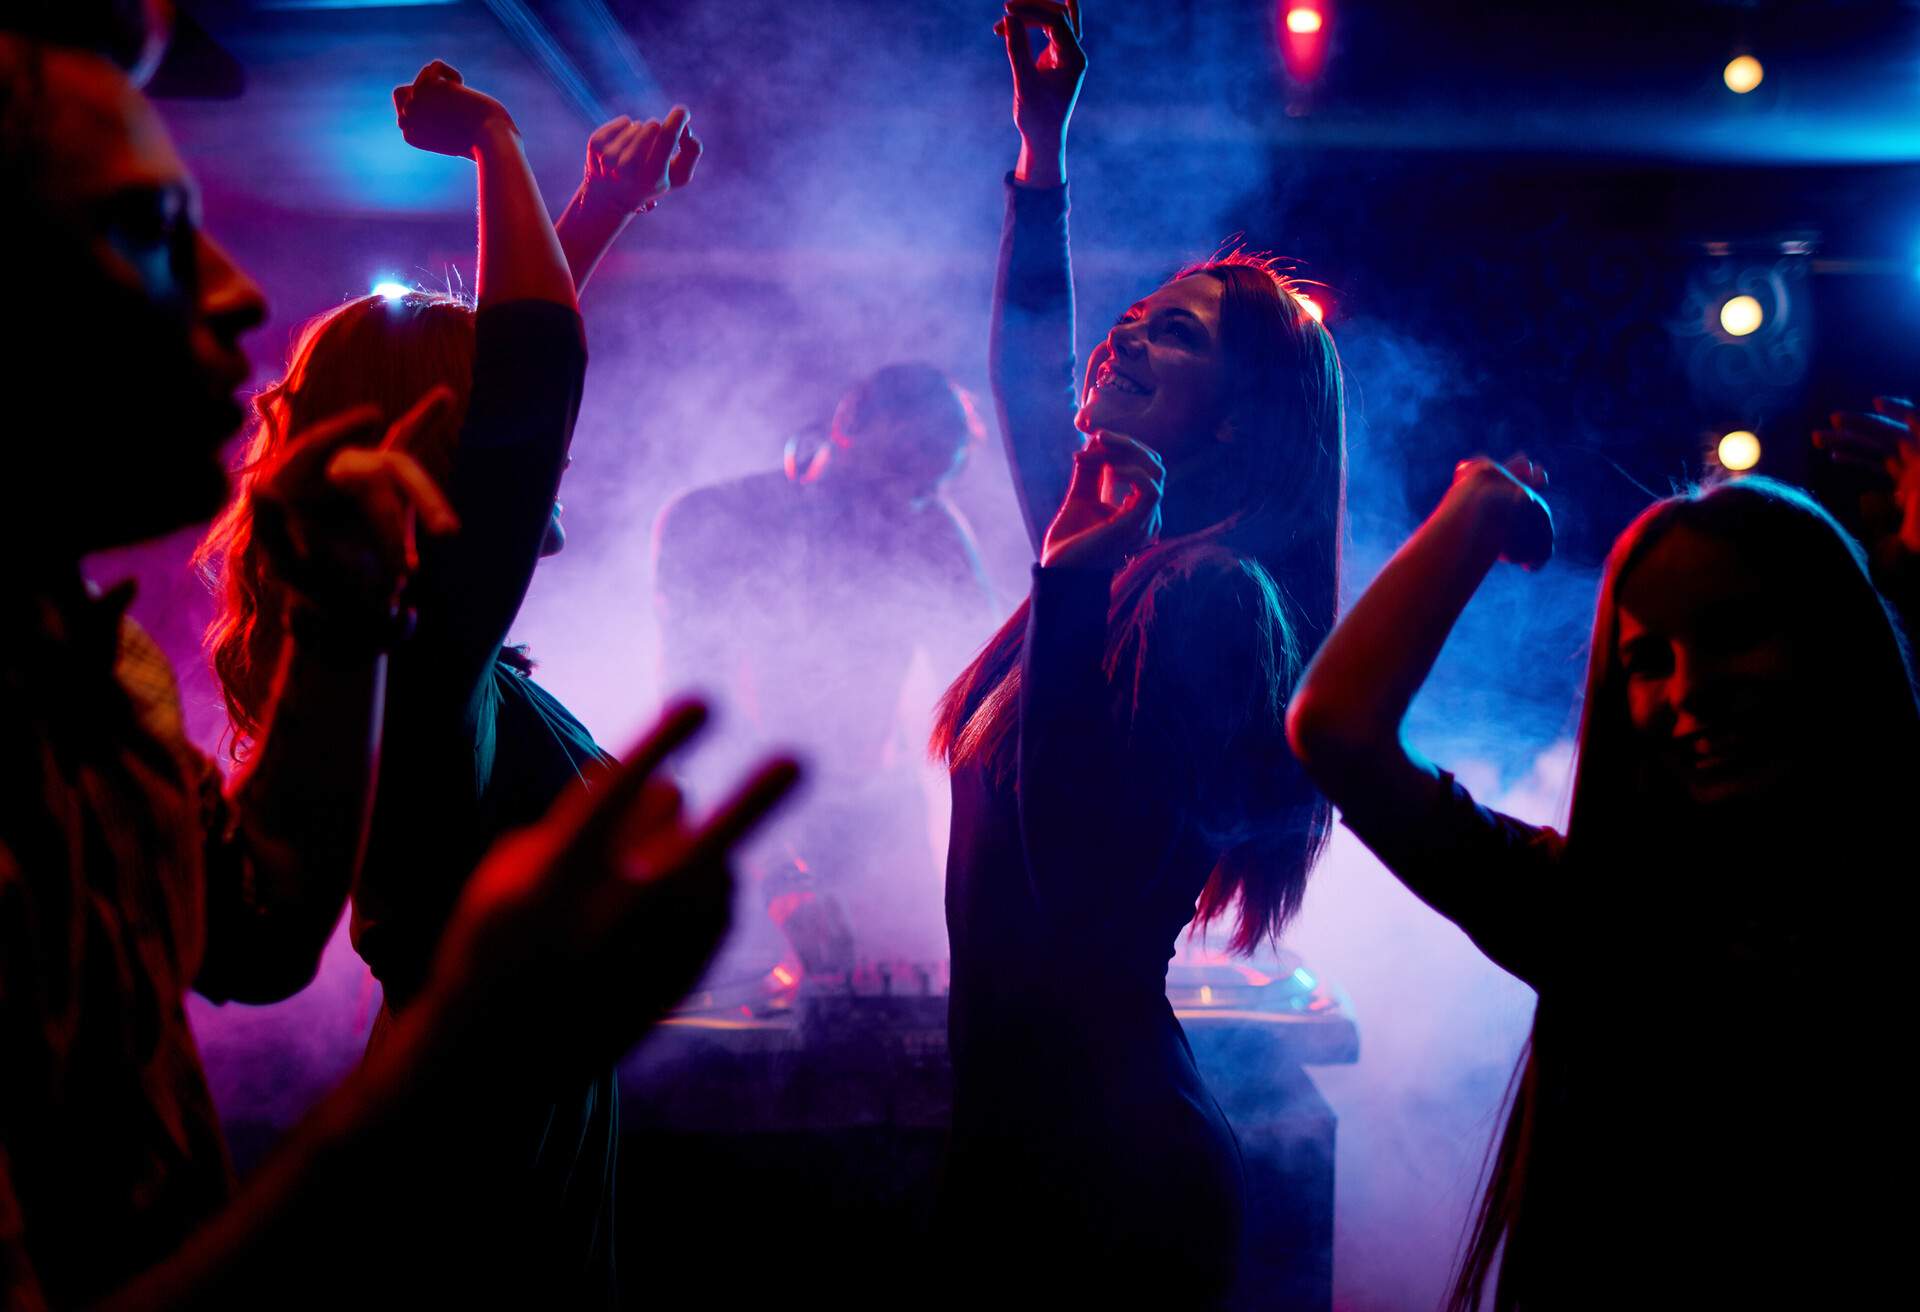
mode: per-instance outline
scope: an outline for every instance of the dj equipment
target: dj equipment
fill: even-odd
[[[940,1278],[933,1217],[951,1108],[946,1029],[946,963],[860,962],[842,976],[815,980],[795,964],[705,988],[657,1029],[624,1068],[621,1222],[628,1247],[643,1270],[651,1252],[681,1271],[707,1271],[711,1307],[867,1296],[905,1304]],[[1357,1061],[1358,1033],[1335,992],[1290,954],[1259,969],[1226,963],[1174,963],[1167,991],[1204,1074],[1240,1136],[1248,1187],[1247,1238],[1237,1310],[1330,1308],[1335,1119],[1302,1067]]]

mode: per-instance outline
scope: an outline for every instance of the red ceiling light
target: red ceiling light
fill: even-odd
[[[1318,78],[1324,66],[1326,55],[1326,31],[1331,19],[1328,0],[1281,0],[1276,9],[1276,32],[1285,66],[1290,76],[1296,84],[1310,83]]]

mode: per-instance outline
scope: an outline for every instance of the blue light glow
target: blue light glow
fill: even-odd
[[[1316,987],[1317,979],[1303,968],[1297,968],[1291,975],[1303,988],[1310,990]]]
[[[385,279],[375,281],[370,291],[390,301],[400,299],[409,294],[412,289],[405,284],[396,281]]]

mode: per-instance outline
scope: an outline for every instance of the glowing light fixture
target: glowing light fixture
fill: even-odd
[[[383,279],[375,282],[371,289],[373,293],[391,301],[400,299],[409,294],[412,289],[406,285],[397,281]]]
[[[1764,321],[1764,313],[1758,300],[1750,295],[1741,294],[1730,298],[1721,306],[1719,315],[1721,326],[1728,334],[1738,337],[1749,335],[1758,329]]]
[[[1324,308],[1310,296],[1302,293],[1295,293],[1295,297],[1305,312],[1317,322],[1324,322]]]
[[[1328,56],[1327,28],[1330,22],[1330,0],[1281,0],[1273,8],[1275,29],[1285,69],[1296,90],[1308,88],[1316,83],[1324,69]],[[1289,113],[1296,112],[1294,106],[1289,106]]]
[[[1319,32],[1323,25],[1323,15],[1318,9],[1302,5],[1296,5],[1289,8],[1285,17],[1286,26],[1289,31],[1298,35],[1307,35]]]
[[[1717,457],[1721,466],[1731,472],[1742,472],[1753,469],[1760,459],[1761,445],[1756,434],[1747,430],[1733,430],[1722,436],[1717,444]]]
[[[1723,72],[1724,83],[1734,93],[1743,95],[1752,91],[1763,81],[1764,70],[1759,60],[1749,55],[1741,55],[1729,61]]]

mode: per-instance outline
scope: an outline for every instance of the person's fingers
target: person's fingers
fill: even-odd
[[[462,75],[457,70],[443,60],[433,59],[421,71],[420,77],[433,77],[443,79],[454,84],[459,85],[463,83]]]
[[[382,449],[406,452],[428,472],[430,477],[446,477],[451,471],[458,438],[454,415],[458,402],[457,395],[445,384],[430,390],[388,429],[382,444]]]
[[[1837,412],[1829,416],[1830,431],[1877,443],[1889,448],[1909,431],[1906,419],[1879,413],[1853,412]]]
[[[395,485],[411,509],[417,513],[429,532],[437,536],[450,535],[459,529],[459,520],[448,498],[413,456],[403,451],[389,451],[384,453],[387,469]]]
[[[423,442],[436,423],[444,418],[457,399],[453,389],[444,383],[431,388],[418,399],[402,417],[389,426],[380,445],[382,450],[412,452]]]
[[[1904,500],[1920,492],[1920,439],[1906,438],[1900,442],[1896,452],[1887,459],[1886,468],[1895,481],[1897,494]]]
[[[1148,469],[1114,464],[1114,476],[1133,490],[1121,505],[1121,509],[1127,509],[1138,497],[1147,510],[1157,506],[1167,495],[1167,484]]]
[[[1061,16],[1048,24],[1049,33],[1056,52],[1056,58],[1060,66],[1076,72],[1086,67],[1086,57],[1077,23],[1069,12],[1063,12]]]
[[[324,469],[335,453],[346,446],[370,443],[381,422],[381,412],[373,405],[357,406],[328,418],[295,435],[265,478],[266,482],[278,486],[303,483]]]
[[[1813,435],[1813,446],[1837,463],[1877,470],[1896,449],[1897,443],[1906,430],[1884,420],[1885,427],[1876,429],[1854,424],[1847,427],[1818,430]]]
[[[742,786],[693,832],[683,863],[697,865],[722,862],[728,853],[790,794],[802,777],[802,768],[793,758],[779,757],[763,763]]]
[[[656,776],[649,778],[636,804],[628,810],[629,821],[651,828],[678,822],[683,814],[685,799],[681,788],[674,781]]]
[[[1163,469],[1165,464],[1158,453],[1144,443],[1125,435],[1103,431],[1096,435],[1103,448],[1119,459],[1143,461]]]
[[[1164,466],[1157,454],[1137,440],[1102,430],[1094,434],[1083,449],[1075,455],[1073,472],[1066,500],[1105,504],[1102,494],[1103,471],[1110,471],[1113,478],[1138,488],[1151,487],[1151,502],[1157,504],[1163,492]],[[1121,502],[1123,507],[1133,504],[1129,500]]]
[[[1536,493],[1542,493],[1548,488],[1548,475],[1546,469],[1532,460],[1523,452],[1511,456],[1501,467],[1525,486]]]
[[[1005,10],[1022,21],[1041,26],[1056,19],[1072,22],[1069,7],[1060,0],[1005,0]]]
[[[1105,445],[1091,451],[1091,456],[1100,465],[1112,471],[1115,476],[1135,482],[1145,481],[1160,484],[1165,481],[1165,466],[1155,454],[1143,449],[1131,449],[1114,445]]]
[[[1104,461],[1105,466],[1112,471],[1113,477],[1137,485],[1150,484],[1157,490],[1164,486],[1164,470],[1153,462],[1122,456],[1110,458]]]
[[[669,166],[668,175],[670,188],[680,188],[689,184],[703,152],[703,144],[692,132],[689,125],[683,132],[679,147]]]
[[[1085,57],[1073,14],[1068,5],[1047,0],[1011,0],[1006,6],[1007,12],[1024,23],[1045,27],[1059,66],[1083,67]]]
[[[670,706],[652,728],[619,765],[597,783],[591,791],[584,788],[571,791],[549,812],[549,819],[558,825],[570,849],[590,853],[603,849],[625,824],[626,816],[647,783],[667,757],[690,741],[709,720],[707,705],[697,700],[683,700]]]
[[[415,88],[410,84],[394,87],[393,92],[393,99],[397,114],[403,116],[409,111]]]
[[[685,799],[681,788],[670,779],[655,775],[649,777],[632,803],[625,808],[612,840],[616,851],[621,852],[620,869],[628,871],[649,861],[673,860],[686,844],[686,832],[682,823]]]
[[[629,116],[619,115],[600,126],[591,134],[588,145],[590,152],[604,153],[608,145],[624,131],[632,122]]]
[[[996,26],[995,30],[1003,36],[1016,84],[1021,85],[1025,79],[1038,70],[1024,23],[1016,18],[1013,4],[1008,4],[1005,15]]]
[[[1829,416],[1830,422],[1837,427],[1849,427],[1869,431],[1905,428],[1904,417],[1877,410],[1873,411],[1858,411],[1836,412]]]
[[[393,470],[389,466],[390,454],[350,447],[335,454],[325,471],[328,483],[354,505],[365,534],[355,536],[350,545],[371,549],[391,577],[412,571],[415,561],[411,529],[412,517]]]
[[[685,106],[676,105],[662,124],[658,125],[652,137],[646,142],[644,151],[636,166],[640,177],[652,182],[666,175],[671,154],[676,146],[688,116]]]
[[[1070,502],[1077,501],[1098,502],[1100,498],[1100,471],[1106,461],[1100,451],[1091,443],[1074,454],[1071,477],[1065,499]]]
[[[1119,518],[1114,529],[1117,542],[1122,544],[1122,558],[1133,555],[1155,544],[1161,535],[1162,520],[1158,504],[1136,507]]]
[[[635,121],[614,139],[604,156],[616,174],[627,176],[632,170],[636,161],[643,154],[652,135],[658,131],[658,124],[652,120]]]

